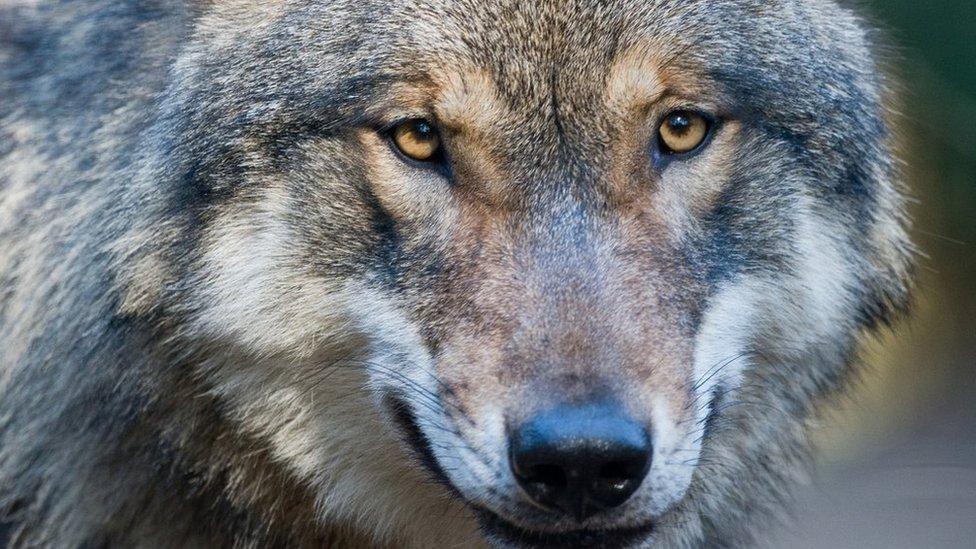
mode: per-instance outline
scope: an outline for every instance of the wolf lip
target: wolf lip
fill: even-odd
[[[630,547],[643,541],[653,532],[655,524],[651,522],[633,527],[614,529],[588,529],[560,532],[547,532],[535,531],[518,526],[490,511],[483,509],[478,509],[483,531],[490,536],[513,546],[537,548],[575,548],[580,547],[614,549]]]
[[[390,394],[385,397],[386,404],[400,428],[405,442],[421,465],[427,470],[435,482],[442,485],[458,498],[463,497],[450,481],[446,473],[438,462],[430,447],[430,442],[421,429],[416,417],[407,403],[397,396]]]
[[[516,546],[545,548],[551,547],[624,548],[644,540],[653,531],[654,523],[633,527],[617,529],[586,529],[563,532],[549,532],[535,531],[518,526],[484,508],[473,506],[476,510],[485,533]],[[462,494],[454,487],[430,450],[429,442],[420,429],[416,418],[407,404],[401,399],[393,395],[387,395],[386,400],[387,404],[401,428],[406,442],[420,462],[431,474],[435,481],[443,485],[462,501],[466,501]]]

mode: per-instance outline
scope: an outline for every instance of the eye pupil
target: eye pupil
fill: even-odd
[[[668,124],[673,132],[679,134],[684,134],[689,130],[691,123],[687,117],[681,114],[676,114],[669,118]]]
[[[414,129],[422,139],[431,139],[433,131],[430,125],[425,122],[421,121],[415,124]]]

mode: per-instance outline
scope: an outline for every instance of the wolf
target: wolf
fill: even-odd
[[[0,543],[12,547],[730,547],[751,545],[784,507],[809,455],[808,428],[822,406],[856,376],[858,341],[899,317],[909,302],[914,256],[892,142],[890,89],[874,32],[855,13],[831,0],[39,0],[3,0],[0,11]]]

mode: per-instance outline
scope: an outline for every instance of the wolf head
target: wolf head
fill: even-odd
[[[905,303],[909,251],[889,148],[881,78],[858,20],[828,1],[427,1],[357,2],[219,2],[203,7],[167,92],[140,177],[162,188],[145,253],[128,271],[124,312],[162,315],[181,360],[189,361],[233,424],[266,447],[276,463],[311,493],[322,525],[342,525],[386,541],[424,546],[481,539],[510,546],[682,544],[743,539],[758,516],[774,508],[801,452],[803,423],[817,400],[843,382],[859,333],[887,319]]]

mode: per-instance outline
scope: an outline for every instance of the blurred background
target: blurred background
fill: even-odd
[[[869,367],[860,384],[841,400],[839,409],[826,414],[817,434],[820,451],[812,484],[802,491],[793,522],[771,538],[769,547],[809,548],[976,548],[976,322],[972,319],[976,313],[976,0],[860,0],[855,7],[874,21],[890,48],[891,69],[900,82],[901,141],[907,180],[914,197],[915,240],[923,252],[914,316],[864,347]]]

